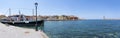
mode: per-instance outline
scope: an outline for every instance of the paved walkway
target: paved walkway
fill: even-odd
[[[7,26],[1,23],[0,24],[0,38],[48,38],[48,36],[43,32],[39,30],[40,31],[36,31],[33,29],[22,28],[13,26]]]

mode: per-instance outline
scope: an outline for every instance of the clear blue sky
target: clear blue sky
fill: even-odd
[[[12,12],[12,14],[18,14],[18,10],[21,10],[22,13],[26,15],[32,15],[32,9],[34,9],[34,3],[37,2],[38,2],[39,6],[38,4],[38,14],[41,15],[73,15],[77,16],[81,18],[92,19],[100,19],[103,17],[101,16],[106,16],[108,18],[120,18],[120,0],[1,0],[0,3],[0,14],[4,14],[8,15],[9,13],[8,14],[8,9],[11,8]]]

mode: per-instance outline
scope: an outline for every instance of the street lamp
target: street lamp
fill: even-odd
[[[36,15],[36,19],[35,30],[38,31],[37,19],[37,9],[38,3],[36,1],[35,5]]]

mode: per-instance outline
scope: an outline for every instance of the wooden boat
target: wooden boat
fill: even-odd
[[[37,22],[37,26],[43,25],[44,24],[44,20],[38,20],[36,21],[36,20],[24,17],[26,16],[24,15],[12,15],[14,16],[9,16],[6,18],[1,20],[1,23],[6,24],[17,26],[35,26],[36,23]]]

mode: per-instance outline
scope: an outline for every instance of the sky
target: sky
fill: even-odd
[[[11,13],[12,15],[17,14],[18,14],[19,10],[20,10],[22,14],[27,15],[33,15],[32,10],[33,9],[35,9],[35,7],[34,3],[37,2],[38,2],[38,15],[44,15],[42,16],[47,15],[52,15],[50,16],[55,15],[72,15],[76,16],[80,18],[89,19],[102,19],[103,16],[106,16],[106,18],[111,18],[120,19],[120,14],[119,16],[120,12],[120,0],[0,0],[0,14],[3,15],[1,14],[8,15],[9,15],[9,8],[11,8]]]

